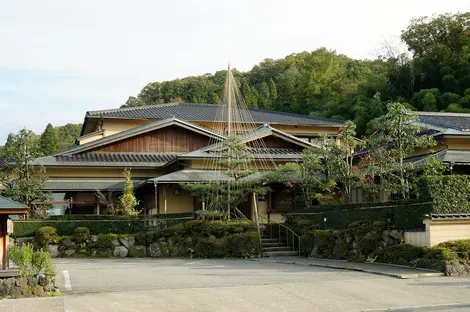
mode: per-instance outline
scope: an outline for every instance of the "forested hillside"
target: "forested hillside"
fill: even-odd
[[[63,126],[52,127],[52,124],[48,124],[41,135],[34,134],[31,130],[31,135],[34,141],[32,144],[38,146],[38,152],[40,156],[50,155],[70,148],[75,144],[75,140],[80,134],[82,124],[72,124],[70,123]],[[21,131],[17,134],[10,134],[7,139],[6,145],[21,134]],[[0,166],[4,160],[4,146],[0,146]]]
[[[411,21],[409,25],[401,34],[401,39],[408,49],[409,53],[396,53],[391,46],[383,56],[370,60],[356,60],[324,48],[313,51],[293,54],[279,60],[267,59],[255,66],[248,72],[233,71],[246,102],[250,107],[254,107],[355,121],[359,136],[372,132],[376,128],[374,119],[384,114],[387,103],[393,101],[403,102],[417,110],[457,112],[470,112],[470,12],[452,15],[448,14],[431,17],[422,17]],[[131,96],[123,106],[138,106],[181,101],[197,103],[220,103],[226,70],[214,73],[162,82],[153,82],[146,85],[136,97]]]

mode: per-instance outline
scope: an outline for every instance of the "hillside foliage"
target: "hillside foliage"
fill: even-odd
[[[408,53],[398,53],[394,47],[388,47],[383,56],[368,60],[356,60],[323,47],[314,51],[292,54],[282,59],[266,59],[247,72],[233,71],[247,105],[253,107],[354,121],[358,136],[373,133],[377,125],[376,119],[385,113],[389,102],[400,102],[415,110],[458,112],[470,112],[470,12],[455,14],[445,14],[414,19],[401,34],[401,39],[408,49]],[[215,73],[147,84],[136,97],[131,96],[123,106],[127,107],[185,101],[195,103],[220,103],[226,71],[222,70]]]

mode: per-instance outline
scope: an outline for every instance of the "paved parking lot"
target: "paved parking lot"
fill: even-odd
[[[56,263],[59,274],[57,280],[63,296],[55,298],[37,299],[7,300],[0,301],[0,311],[5,312],[35,311],[39,312],[66,311],[70,312],[87,311],[262,311],[381,311],[387,309],[405,311],[470,311],[470,278],[451,278],[447,277],[403,280],[357,272],[285,264],[257,262],[248,260],[128,259],[91,260],[87,259],[59,259]],[[66,283],[63,277],[63,271],[67,272],[70,278],[71,290],[66,291]]]

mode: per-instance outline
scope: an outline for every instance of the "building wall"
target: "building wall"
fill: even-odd
[[[470,220],[431,220],[427,219],[424,221],[425,227],[425,231],[421,232],[405,232],[404,237],[405,243],[422,247],[431,247],[447,241],[455,240],[470,239]]]
[[[183,189],[175,184],[169,184],[165,185],[159,185],[159,204],[160,214],[165,214],[165,194],[166,196],[166,213],[177,213],[190,212],[194,211],[194,199],[190,191]],[[175,195],[175,188],[179,190],[179,195]]]
[[[296,136],[309,136],[322,134],[337,135],[341,127],[333,127],[297,125],[270,124],[272,127]],[[108,136],[117,133],[143,125],[154,122],[156,120],[137,120],[115,119],[103,119],[103,123],[102,127],[104,131],[104,136]],[[199,121],[193,121],[193,123],[218,131],[222,128],[224,123],[220,123]],[[99,122],[90,123],[86,130],[85,135],[92,132],[100,130],[98,128]],[[262,125],[262,123],[257,123],[252,127],[257,127]],[[84,145],[84,142],[80,143]]]
[[[145,152],[174,153],[183,153],[192,151],[208,145],[210,140],[209,137],[203,135],[177,126],[170,126],[153,131],[98,147],[91,151],[118,152]]]
[[[103,123],[102,127],[105,133],[104,136],[108,136],[117,133],[140,126],[154,122],[156,120],[137,120],[115,119],[103,119]],[[96,128],[95,131],[97,130]]]
[[[468,138],[444,138],[443,141],[443,143],[447,145],[448,149],[465,150],[470,150],[470,139]]]
[[[406,244],[408,244],[420,247],[428,247],[429,245],[429,241],[428,232],[423,231],[419,232],[413,231],[415,232],[404,232],[404,240]]]
[[[106,178],[123,179],[123,168],[89,168],[83,167],[81,168],[46,168],[46,172],[47,176],[51,179],[63,179],[86,178],[93,179]],[[150,169],[132,169],[132,179],[143,178],[153,178],[161,175],[166,173],[166,171],[153,169],[149,168]]]
[[[429,246],[434,246],[442,242],[453,240],[466,239],[470,239],[470,220],[455,220],[441,221],[425,220],[426,228],[429,238]]]
[[[78,142],[78,145],[81,145],[95,140],[103,138],[105,135],[104,131],[97,131],[81,137],[77,138]]]

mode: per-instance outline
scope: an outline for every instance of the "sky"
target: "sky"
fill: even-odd
[[[90,110],[118,108],[131,95],[135,96],[147,83],[210,73],[226,68],[228,63],[239,70],[246,71],[266,58],[282,58],[290,54],[324,47],[355,58],[373,58],[381,53],[385,41],[399,43],[400,33],[414,17],[445,13],[470,12],[470,2],[466,0],[398,0],[392,1],[370,0],[317,1],[309,0],[238,0],[234,1],[206,0],[191,1],[187,0],[82,0],[78,1],[64,0],[0,0],[0,139],[0,146],[9,134],[25,127],[40,134],[48,123],[59,125],[82,122],[86,112]]]

